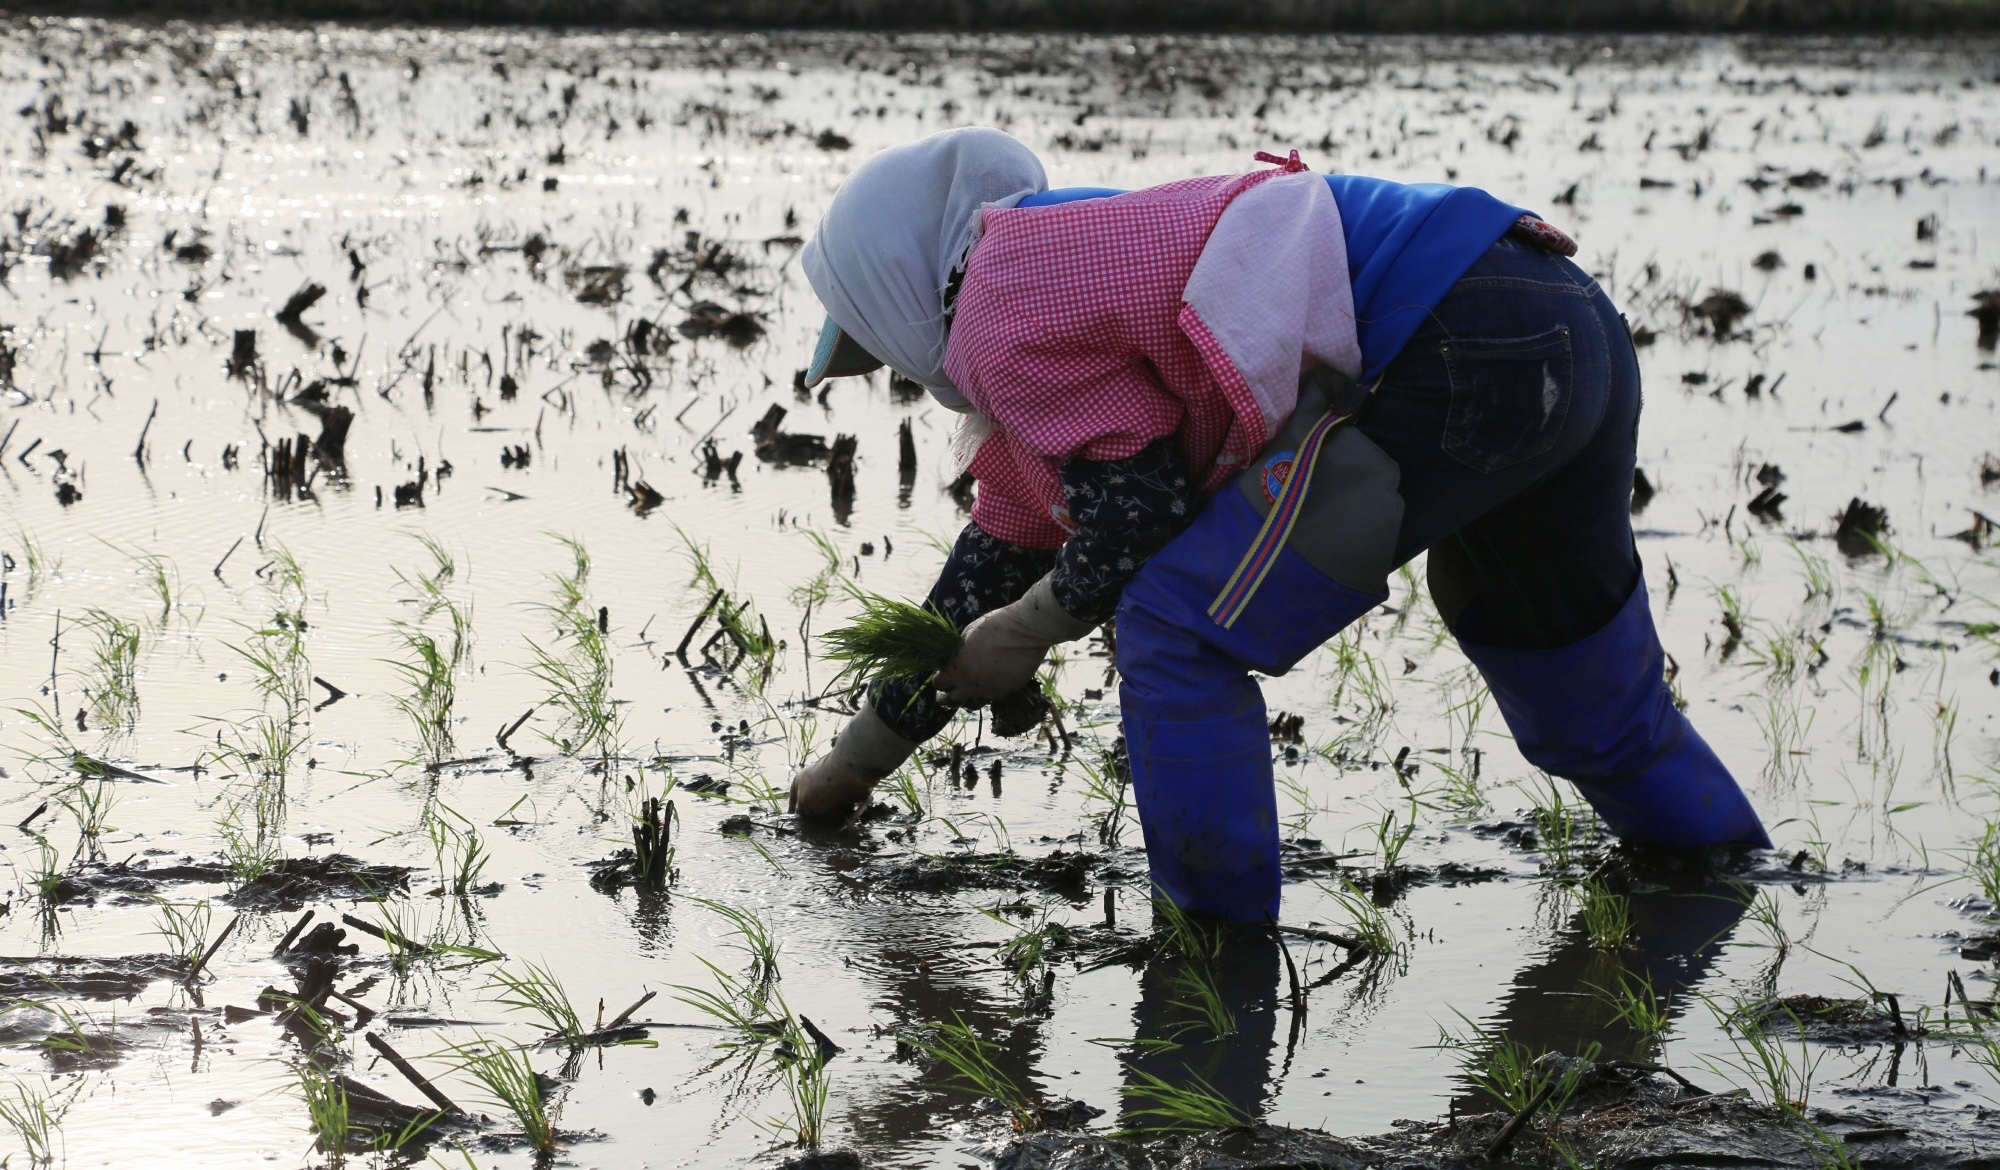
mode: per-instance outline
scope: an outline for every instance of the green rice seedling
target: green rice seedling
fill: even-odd
[[[192,967],[207,951],[212,914],[211,904],[206,900],[185,904],[154,897],[158,915],[153,933],[164,939],[176,965],[184,969]]]
[[[1121,1095],[1138,1106],[1127,1110],[1125,1115],[1135,1123],[1130,1128],[1114,1132],[1113,1137],[1141,1137],[1153,1134],[1183,1132],[1210,1132],[1247,1128],[1253,1120],[1197,1072],[1185,1069],[1191,1084],[1175,1084],[1153,1073],[1128,1064],[1125,1069],[1130,1079],[1120,1089]]]
[[[41,543],[23,529],[16,528],[15,532],[16,540],[22,551],[21,559],[25,566],[27,577],[25,592],[31,598],[44,581],[60,574],[62,562],[59,554],[53,554]]]
[[[1967,875],[1977,886],[1983,899],[2000,912],[2000,822],[1987,822],[1980,837],[1966,855]]]
[[[84,685],[84,691],[99,722],[108,726],[128,728],[136,723],[140,711],[136,680],[136,668],[141,642],[139,627],[101,609],[92,608],[76,624],[90,633],[92,640],[89,650],[91,666]]]
[[[545,734],[549,741],[573,757],[594,752],[607,767],[622,720],[612,700],[612,655],[608,635],[585,594],[592,562],[585,547],[573,538],[555,538],[571,553],[572,569],[568,574],[551,574],[548,578],[554,588],[555,599],[538,607],[553,620],[558,641],[568,641],[567,653],[558,653],[531,640],[527,643],[533,659],[525,670],[547,688],[544,704],[562,714],[555,729]]]
[[[29,886],[34,892],[41,908],[46,912],[54,910],[65,869],[59,852],[53,844],[40,834],[32,834],[37,845],[37,860],[29,875]]]
[[[305,654],[303,629],[297,617],[279,614],[267,625],[250,629],[243,642],[227,645],[245,661],[252,673],[253,683],[267,702],[275,700],[287,715],[295,716],[307,706],[309,673],[308,661]]]
[[[916,768],[901,767],[891,776],[890,790],[902,803],[907,817],[913,822],[919,824],[929,816],[929,807],[926,800],[926,791],[919,791]]]
[[[1594,1040],[1583,1047],[1575,1061],[1562,1060],[1559,1053],[1535,1052],[1506,1034],[1496,1032],[1455,1011],[1464,1029],[1458,1033],[1441,1026],[1437,1047],[1457,1053],[1461,1070],[1473,1086],[1510,1112],[1519,1112],[1548,1088],[1547,1107],[1551,1114],[1559,1113],[1575,1090],[1585,1069],[1597,1058],[1602,1046]]]
[[[1220,956],[1223,941],[1220,934],[1212,933],[1190,917],[1159,887],[1155,885],[1152,899],[1155,921],[1155,937],[1162,952],[1205,963]]]
[[[1628,898],[1611,890],[1603,881],[1588,877],[1574,887],[1579,897],[1581,917],[1585,935],[1593,947],[1605,951],[1616,951],[1626,947],[1632,926],[1632,917]]]
[[[1762,631],[1757,637],[1745,659],[1745,664],[1763,669],[1773,682],[1788,682],[1795,678],[1807,655],[1808,641],[1803,633],[1773,624],[1759,623],[1757,628]]]
[[[1000,948],[997,956],[1001,964],[1009,968],[1013,981],[1024,987],[1032,986],[1037,972],[1045,968],[1048,951],[1061,945],[1069,938],[1069,932],[1062,924],[1053,922],[1047,910],[1040,911],[1032,924],[1016,929],[1006,916],[994,909],[976,906],[979,913],[994,922],[1016,932]]]
[[[1281,770],[1275,774],[1275,785],[1286,797],[1294,810],[1281,821],[1287,837],[1298,837],[1309,835],[1312,823],[1322,810],[1302,776],[1291,770]]]
[[[66,1064],[104,1063],[118,1059],[118,1043],[115,1036],[115,1018],[107,1027],[87,1012],[73,1010],[60,1002],[16,999],[0,1000],[0,1008],[10,1009],[25,1008],[51,1015],[60,1021],[61,1026],[38,1037],[9,1042],[18,1045],[30,1045],[39,1049],[53,1060]]]
[[[942,1065],[950,1072],[949,1085],[998,1101],[1008,1111],[1014,1130],[1025,1133],[1040,1129],[1042,1122],[1041,1106],[1035,1096],[998,1065],[984,1040],[954,1011],[951,1023],[935,1022],[903,1038],[909,1046]]]
[[[1967,1035],[1962,1033],[1954,1036],[1954,1040],[1973,1063],[1987,1073],[1996,1083],[2000,1083],[2000,1039],[1982,1029]]]
[[[672,882],[675,874],[674,864],[676,849],[673,838],[677,821],[676,804],[666,796],[674,790],[675,780],[669,776],[661,796],[649,795],[644,784],[637,786],[630,812],[635,876],[640,883],[653,888],[663,888]]]
[[[782,1070],[793,1109],[789,1128],[797,1145],[810,1149],[818,1149],[825,1135],[825,1116],[830,1086],[827,1061],[818,1044],[780,998],[779,1005],[785,1025],[782,1042],[772,1050]]]
[[[473,1043],[451,1047],[460,1062],[458,1070],[471,1077],[491,1095],[491,1104],[512,1116],[530,1145],[538,1154],[549,1155],[555,1151],[557,1140],[555,1120],[543,1098],[535,1073],[525,1053],[519,1049],[479,1036]]]
[[[1522,786],[1533,804],[1532,818],[1539,846],[1548,867],[1558,872],[1575,868],[1584,853],[1595,841],[1594,824],[1587,813],[1565,799],[1561,786],[1555,779],[1543,775],[1536,787]]]
[[[1952,747],[1956,735],[1958,719],[1958,702],[1955,696],[1950,700],[1936,699],[1933,717],[1933,729],[1934,733],[1933,754],[1934,771],[1943,790],[1948,794],[1954,791],[1956,775],[1953,762]]]
[[[407,621],[397,623],[398,627],[421,628],[439,614],[445,615],[449,637],[440,645],[445,660],[452,669],[463,666],[469,659],[472,640],[472,611],[469,603],[460,603],[446,589],[457,577],[457,565],[454,557],[438,540],[426,534],[412,534],[432,559],[429,572],[394,569],[395,574],[404,591],[400,601],[413,609],[414,616]]]
[[[159,603],[159,611],[150,621],[157,629],[180,606],[181,584],[177,567],[171,559],[161,554],[145,552],[138,549],[120,549],[113,542],[105,541],[107,545],[127,557],[146,592]]]
[[[1377,851],[1382,855],[1384,872],[1392,873],[1399,867],[1401,855],[1415,832],[1418,806],[1416,794],[1411,790],[1407,777],[1399,774],[1398,780],[1408,801],[1408,808],[1400,820],[1395,809],[1386,809],[1374,828]]]
[[[1468,770],[1440,761],[1431,761],[1431,765],[1444,778],[1443,782],[1426,789],[1424,795],[1427,803],[1461,818],[1473,818],[1484,812],[1488,803],[1475,776]]]
[[[768,925],[752,911],[697,897],[694,901],[720,916],[730,927],[729,934],[735,939],[729,945],[745,954],[750,961],[744,980],[745,985],[759,990],[760,996],[774,986],[780,976],[777,959],[778,945],[771,935]]]
[[[1642,972],[1635,973],[1620,969],[1616,983],[1609,987],[1596,984],[1586,984],[1594,996],[1613,1010],[1613,1021],[1624,1025],[1634,1032],[1643,1046],[1650,1048],[1660,1044],[1672,1026],[1667,1002],[1658,995],[1649,977]]]
[[[928,604],[920,605],[857,590],[852,593],[861,611],[846,625],[821,634],[824,656],[844,664],[833,685],[837,687],[844,681],[899,678],[928,679],[949,664],[964,643],[961,633],[948,617]]]
[[[793,589],[790,594],[791,600],[802,609],[809,609],[825,601],[831,594],[832,583],[844,575],[842,555],[825,533],[815,529],[804,533],[821,557],[822,563],[818,571],[805,582]]]
[[[753,985],[725,971],[705,957],[697,956],[697,960],[709,971],[716,984],[715,988],[681,985],[673,987],[675,1000],[717,1021],[726,1033],[717,1046],[727,1051],[755,1054],[784,1029],[772,1019],[769,987]]]
[[[346,1164],[350,1130],[349,1102],[344,1084],[336,1073],[310,1060],[300,1062],[297,1071],[300,1090],[307,1108],[311,1131],[316,1135],[316,1145],[326,1157],[329,1170],[338,1170]]]
[[[1731,1042],[1735,1055],[1720,1060],[1702,1058],[1717,1075],[1742,1074],[1770,1104],[1793,1117],[1805,1114],[1819,1058],[1811,1049],[1802,1022],[1790,1006],[1769,1010],[1745,1004],[1725,1005],[1704,995],[1704,1001]],[[1789,1049],[1772,1024],[1782,1027],[1788,1023],[1797,1041],[1795,1050]]]
[[[500,952],[478,945],[481,938],[476,915],[443,910],[427,923],[416,905],[407,900],[385,898],[374,903],[374,912],[392,961],[398,972],[407,971],[420,961],[436,964],[448,959],[464,960],[467,966],[496,961],[506,957]],[[454,930],[454,923],[463,926],[463,933]]]
[[[408,720],[417,737],[424,767],[435,768],[452,754],[453,746],[451,722],[456,696],[454,667],[448,655],[429,634],[405,625],[398,632],[408,657],[403,660],[392,660],[387,664],[401,676],[406,688],[393,699],[395,706]]]
[[[76,825],[80,850],[95,854],[102,834],[111,828],[107,820],[118,801],[118,790],[109,778],[100,777],[95,779],[80,779],[60,791],[54,799],[70,816]]]
[[[1383,908],[1377,905],[1373,898],[1343,874],[1337,878],[1337,884],[1315,882],[1316,887],[1330,898],[1339,911],[1344,933],[1353,938],[1373,956],[1388,956],[1398,953],[1403,948],[1404,938]]]
[[[281,786],[266,782],[256,782],[232,797],[228,797],[217,823],[217,833],[234,883],[239,887],[255,881],[271,871],[280,858],[284,803]]]
[[[1715,589],[1716,600],[1721,610],[1720,620],[1727,636],[1719,650],[1719,657],[1726,661],[1743,641],[1748,626],[1749,618],[1740,594],[1731,586],[1720,586]]]
[[[1788,952],[1793,942],[1783,922],[1782,907],[1773,893],[1767,889],[1758,889],[1752,897],[1746,899],[1745,921],[1758,928],[1764,936],[1766,945],[1781,956]]]
[[[59,1119],[59,1112],[51,1109],[46,1088],[31,1086],[23,1080],[14,1080],[9,1087],[12,1092],[11,1098],[5,1093],[0,1093],[0,1123],[15,1135],[30,1166],[50,1165],[57,1160],[61,1143]]]
[[[942,816],[937,818],[953,836],[955,844],[974,845],[977,839],[961,827],[961,823],[967,826],[982,828],[992,836],[997,850],[1001,852],[1012,852],[1011,837],[1004,819],[995,813],[983,811],[972,811],[959,813],[955,819]]]
[[[1804,578],[1806,598],[1810,600],[1817,598],[1830,599],[1834,596],[1836,582],[1830,563],[1827,559],[1805,549],[1794,539],[1787,537],[1786,542],[1799,560]]]
[[[424,827],[433,850],[435,867],[440,882],[439,893],[462,898],[474,892],[490,858],[475,826],[467,818],[439,802],[425,819]]]
[[[1206,1032],[1209,1037],[1219,1040],[1235,1034],[1237,1030],[1237,1020],[1232,1010],[1223,1002],[1212,971],[1204,964],[1190,960],[1183,963],[1172,979],[1172,987],[1177,996],[1171,1004],[1194,1018],[1194,1025]]]
[[[1074,767],[1082,782],[1086,808],[1103,805],[1103,811],[1096,814],[1098,839],[1101,844],[1114,848],[1119,844],[1125,822],[1129,786],[1125,772],[1107,752],[1095,758],[1081,757],[1068,762],[1067,767]]]
[[[1803,777],[1803,760],[1810,755],[1810,729],[1816,717],[1816,709],[1803,707],[1794,692],[1787,690],[1784,694],[1767,696],[1763,711],[1756,717],[1767,749],[1764,774],[1772,779],[1794,784]]]
[[[529,962],[524,973],[517,974],[503,969],[493,973],[486,989],[501,992],[494,1000],[511,1010],[526,1012],[537,1017],[548,1033],[543,1042],[578,1043],[588,1030],[566,992],[549,968]]]
[[[1390,693],[1392,685],[1389,675],[1381,662],[1364,648],[1362,623],[1354,623],[1341,632],[1331,644],[1337,680],[1331,702],[1336,709],[1352,701],[1364,714],[1378,719],[1385,718],[1394,706]]]
[[[750,599],[736,597],[732,588],[724,584],[717,575],[707,549],[676,525],[675,530],[691,568],[691,583],[710,599],[695,623],[697,627],[712,615],[717,623],[717,631],[702,648],[703,653],[718,640],[727,638],[740,654],[727,670],[746,659],[758,667],[752,678],[752,689],[760,693],[774,666],[776,654],[781,645],[769,632],[768,623],[755,611]],[[829,546],[822,555],[834,556]]]

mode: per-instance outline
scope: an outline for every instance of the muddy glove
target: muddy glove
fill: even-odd
[[[870,705],[863,707],[840,732],[829,751],[800,770],[793,779],[790,794],[790,809],[803,817],[817,819],[838,819],[847,815],[858,803],[865,801],[875,785],[892,773],[913,753],[918,745],[897,735]]]
[[[1038,580],[1021,599],[982,616],[964,630],[964,644],[950,664],[936,676],[933,684],[945,701],[960,707],[976,707],[1010,694],[1032,681],[1049,647],[1084,636],[1096,625],[1073,617],[1056,602],[1049,576]]]

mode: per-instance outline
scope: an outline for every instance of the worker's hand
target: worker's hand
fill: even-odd
[[[936,675],[933,685],[945,701],[959,707],[978,707],[1015,691],[1033,679],[1051,644],[1027,629],[1014,605],[1005,606],[975,620],[964,632],[964,644],[950,664]]]
[[[986,614],[965,629],[963,646],[949,665],[932,682],[944,700],[959,707],[977,707],[1013,693],[1032,681],[1049,647],[1079,637],[1094,627],[1071,616],[1056,603],[1048,577],[1036,582],[1020,600]]]
[[[863,708],[849,721],[826,753],[805,766],[794,777],[790,792],[790,809],[806,819],[842,820],[870,795],[873,787],[903,763],[918,746],[893,732],[870,705]]]

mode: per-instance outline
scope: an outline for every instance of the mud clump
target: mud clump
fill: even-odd
[[[1973,295],[1974,307],[1966,314],[1975,320],[1978,330],[1977,344],[1980,349],[1991,352],[2000,344],[2000,289],[1988,289]]]
[[[1706,297],[1690,306],[1687,311],[1690,317],[1705,324],[1712,337],[1718,341],[1726,341],[1736,335],[1736,326],[1751,313],[1751,306],[1736,292],[1724,289],[1713,289]]]
[[[1093,872],[1105,869],[1108,859],[1095,854],[1060,850],[1034,859],[1014,854],[971,853],[940,857],[918,857],[872,866],[856,875],[873,890],[903,893],[943,894],[974,890],[1043,891],[1076,900],[1088,896],[1088,884]]]
[[[1851,499],[1838,519],[1834,537],[1837,546],[1842,553],[1850,557],[1859,557],[1880,553],[1880,539],[1888,528],[1886,509],[1863,501],[1857,497]]]

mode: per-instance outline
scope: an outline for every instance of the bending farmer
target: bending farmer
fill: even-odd
[[[1525,758],[1577,785],[1614,833],[1668,847],[1769,846],[1760,820],[1728,772],[1671,701],[1628,518],[1640,397],[1637,362],[1621,317],[1556,228],[1479,190],[1313,174],[1293,156],[1245,174],[1190,179],[1140,191],[1050,190],[1034,153],[1001,131],[953,130],[875,155],[842,184],[802,260],[828,316],[807,382],[891,366],[964,416],[956,444],[978,499],[929,599],[965,631],[964,649],[934,684],[879,683],[829,752],[796,775],[791,796],[802,816],[841,816],[949,720],[951,708],[981,705],[1031,683],[1047,649],[1116,617],[1116,661],[1130,770],[1154,881],[1185,910],[1244,921],[1275,917],[1281,884],[1267,712],[1251,671],[1279,674],[1387,597],[1387,575],[1426,550],[1430,590],[1444,619],[1486,681]]]

